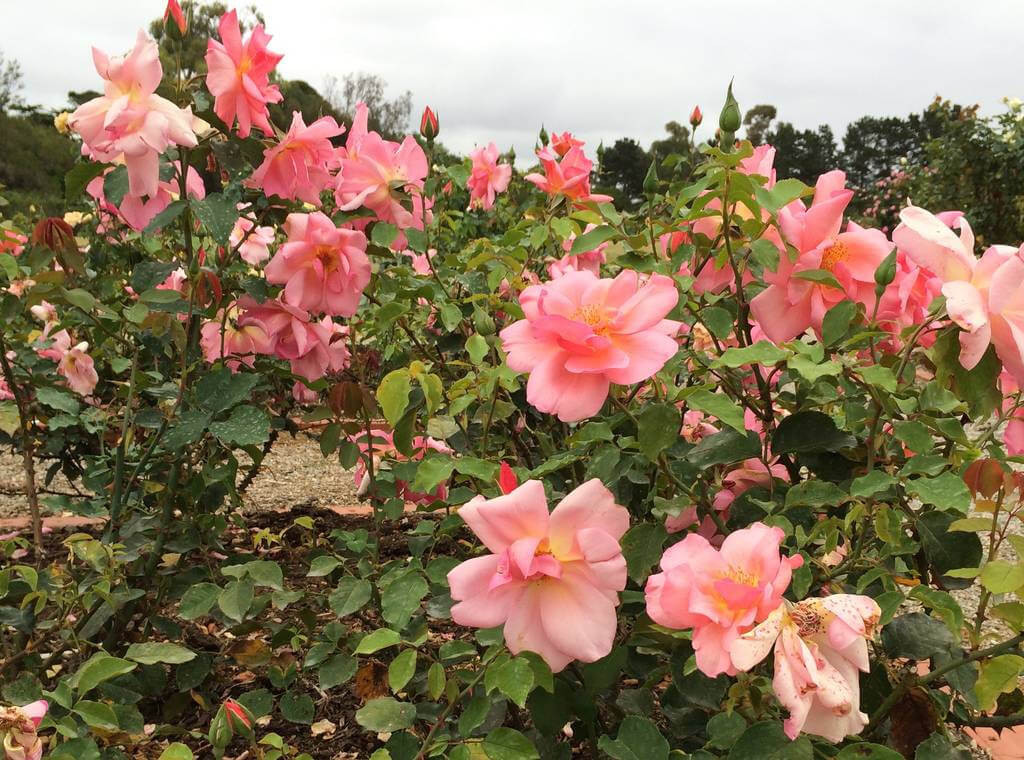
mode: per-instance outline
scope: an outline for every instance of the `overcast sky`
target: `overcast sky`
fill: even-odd
[[[359,0],[259,0],[275,52],[284,53],[281,75],[322,87],[325,75],[364,71],[382,75],[394,93],[409,89],[414,95],[414,120],[425,103],[435,108],[441,118],[441,141],[460,152],[491,140],[524,156],[531,149],[541,122],[551,131],[571,130],[593,147],[629,135],[647,146],[671,119],[685,121],[693,105],[699,103],[706,115],[704,134],[713,129],[730,76],[742,110],[761,102],[777,105],[780,117],[802,128],[828,122],[840,137],[847,123],[862,115],[903,115],[924,108],[936,94],[996,112],[1003,96],[1024,97],[1024,3],[1017,0],[860,0],[840,3],[829,0],[733,0],[729,3],[638,0]],[[51,106],[65,105],[67,90],[99,89],[89,46],[116,53],[130,49],[138,29],[163,12],[164,0],[0,0],[4,32],[0,50],[23,65],[26,100]]]

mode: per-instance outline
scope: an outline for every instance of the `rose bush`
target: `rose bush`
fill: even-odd
[[[376,760],[567,758],[962,758],[962,727],[1023,725],[1024,544],[1017,532],[1024,490],[1019,464],[1024,373],[1024,248],[994,244],[979,257],[966,217],[906,206],[892,235],[843,221],[851,195],[838,168],[811,187],[773,175],[774,149],[734,141],[739,112],[730,87],[716,137],[649,167],[643,205],[627,215],[589,188],[594,164],[573,134],[540,135],[537,171],[522,176],[486,136],[463,162],[433,163],[444,120],[425,111],[419,135],[392,141],[369,129],[365,104],[346,128],[328,116],[279,131],[268,120],[278,60],[261,25],[245,33],[232,10],[207,45],[205,77],[164,70],[156,43],[141,32],[128,56],[93,55],[105,92],[69,117],[84,157],[66,177],[66,219],[4,221],[0,428],[22,457],[35,535],[0,536],[0,637],[3,678],[0,730],[8,758],[119,758],[156,744],[155,757],[332,757],[341,750]],[[371,516],[332,530],[305,514],[273,530],[239,506],[275,440],[316,428],[322,453],[352,469]],[[43,540],[39,514],[46,507],[104,519],[98,530]],[[188,12],[169,2],[163,45],[190,45]],[[320,749],[304,747],[286,727],[308,725],[326,743],[341,721],[361,728]],[[77,495],[39,496],[58,472],[77,484]]]

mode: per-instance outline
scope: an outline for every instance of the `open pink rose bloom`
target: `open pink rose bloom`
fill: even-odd
[[[617,627],[618,592],[625,588],[627,568],[618,542],[629,526],[629,514],[599,480],[593,479],[573,490],[549,514],[543,483],[529,480],[507,494],[493,499],[476,498],[463,506],[458,513],[491,553],[465,561],[447,575],[453,600],[452,617],[457,624],[485,628],[503,625],[506,644],[513,653],[528,650],[541,655],[553,671],[561,671],[570,661],[594,662],[610,652]]]

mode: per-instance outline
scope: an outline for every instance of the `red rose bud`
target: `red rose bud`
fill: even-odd
[[[507,494],[515,490],[518,485],[518,479],[514,472],[507,462],[502,461],[498,481],[499,487],[503,494]]]
[[[987,498],[991,498],[997,493],[1004,482],[1004,471],[1002,465],[995,459],[986,458],[976,460],[967,467],[963,476],[964,482],[975,497],[980,496]]]
[[[420,129],[420,134],[426,139],[430,141],[434,140],[437,136],[439,132],[439,123],[436,115],[428,105],[424,110],[421,118]]]
[[[253,723],[253,717],[246,708],[236,701],[228,698],[223,704],[223,708],[229,725],[233,731],[239,731],[243,733],[251,731]]]
[[[689,122],[694,129],[701,124],[703,118],[701,110],[698,104],[694,108],[689,118]]]
[[[43,246],[56,253],[67,251],[77,251],[78,249],[73,230],[69,224],[59,217],[47,217],[38,222],[33,231],[31,238],[32,244]]]
[[[186,34],[187,28],[187,22],[183,13],[182,9],[177,0],[168,0],[163,19],[165,27],[169,16],[172,17],[179,30],[182,35]]]

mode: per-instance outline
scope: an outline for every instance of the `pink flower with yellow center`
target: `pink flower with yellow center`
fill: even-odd
[[[802,732],[819,735],[836,744],[849,735],[856,735],[867,725],[868,717],[860,711],[859,671],[869,672],[867,640],[872,638],[881,614],[878,604],[867,596],[839,594],[821,598],[808,599],[795,604],[784,602],[761,624],[732,642],[730,646],[730,658],[738,670],[747,671],[765,658],[774,645],[775,652],[773,689],[780,702],[790,712],[783,729],[792,740]]]
[[[140,30],[133,50],[127,56],[110,58],[104,53],[94,48],[93,57],[96,70],[104,81],[104,95],[84,103],[69,117],[68,126],[83,138],[82,153],[97,161],[114,162],[124,159],[129,178],[129,193],[134,196],[157,196],[159,181],[159,155],[172,145],[194,147],[198,144],[193,129],[193,117],[189,108],[182,109],[155,93],[163,74],[156,43]]]
[[[491,553],[465,561],[447,574],[452,598],[457,602],[451,609],[452,619],[459,625],[486,628],[504,625],[504,640],[510,652],[533,651],[542,657],[554,672],[562,670],[570,661],[594,662],[610,653],[617,628],[618,592],[625,588],[627,572],[619,541],[629,526],[629,511],[616,503],[613,495],[598,479],[592,479],[572,491],[549,513],[543,483],[530,479],[505,495],[490,500],[479,496],[459,509],[460,516]]]
[[[840,302],[847,299],[863,304],[870,314],[875,305],[874,272],[893,248],[881,231],[862,228],[851,222],[845,232],[840,233],[844,211],[854,193],[845,189],[845,174],[837,169],[818,178],[812,205],[808,208],[798,200],[784,208],[779,215],[783,237],[798,250],[798,259],[793,263],[786,254],[780,256],[778,270],[763,273],[768,287],[751,300],[751,312],[769,339],[777,343],[793,339],[812,326],[819,334],[825,313]],[[824,280],[811,270],[823,270],[833,281]]]
[[[779,528],[755,523],[749,527],[735,531],[726,536],[719,550],[714,548],[706,538],[697,534],[690,534],[665,552],[660,563],[662,572],[651,575],[645,589],[648,615],[658,624],[675,629],[693,628],[692,640],[698,668],[711,678],[721,674],[735,675],[739,668],[730,659],[730,645],[742,634],[764,619],[782,603],[782,596],[791,581],[792,570],[802,565],[802,556],[781,557],[779,549],[785,533]]]
[[[353,210],[363,206],[373,211],[379,220],[394,224],[401,229],[411,227],[422,228],[423,202],[422,191],[428,168],[426,155],[412,136],[406,136],[402,143],[385,140],[377,133],[367,130],[368,111],[364,103],[357,105],[357,115],[344,147],[337,155],[340,165],[335,192],[335,199],[340,210]],[[411,212],[403,206],[400,192],[413,195],[413,208]]]
[[[256,127],[268,136],[274,133],[269,121],[267,103],[279,103],[283,97],[276,85],[269,84],[269,75],[283,56],[269,51],[267,45],[271,38],[260,23],[255,26],[247,40],[243,42],[236,10],[232,10],[222,16],[218,25],[219,40],[209,39],[206,60],[208,71],[206,82],[208,89],[215,96],[214,112],[231,129],[237,118],[239,137],[249,137],[252,127]]]
[[[288,238],[265,268],[267,282],[285,285],[284,300],[292,305],[309,311],[348,316],[355,314],[363,290],[370,281],[371,267],[366,253],[367,239],[363,233],[355,230],[336,227],[329,217],[320,212],[309,214],[289,213],[284,226]]]
[[[674,338],[680,323],[665,318],[678,302],[678,292],[671,278],[655,274],[643,283],[635,270],[623,270],[615,279],[601,278],[587,270],[570,272],[549,282],[525,288],[518,298],[526,318],[507,327],[500,334],[510,369],[530,373],[527,388],[527,401],[541,411],[557,415],[562,421],[577,421],[598,413],[608,395],[612,383],[626,385],[640,382],[657,373],[679,348]]]
[[[249,186],[262,189],[267,196],[275,195],[285,199],[297,199],[319,206],[321,192],[335,182],[328,169],[335,162],[335,149],[330,140],[345,131],[332,117],[324,116],[307,126],[304,122],[301,112],[295,111],[288,131],[277,144],[264,151],[264,160],[245,183]]]

